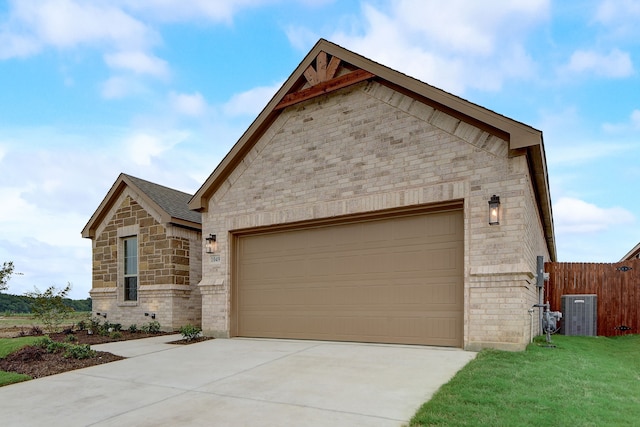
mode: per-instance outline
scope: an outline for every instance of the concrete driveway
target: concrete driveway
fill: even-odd
[[[1,425],[10,426],[43,425],[52,426],[166,426],[179,425],[202,426],[399,426],[407,422],[421,404],[477,354],[455,349],[413,346],[285,340],[245,339],[217,339],[187,346],[165,344],[181,336],[163,336],[154,338],[101,345],[93,348],[129,357],[125,360],[30,381],[0,388]]]

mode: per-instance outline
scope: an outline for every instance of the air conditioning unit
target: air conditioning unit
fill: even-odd
[[[563,319],[560,333],[565,335],[578,336],[597,336],[597,295],[593,294],[585,294],[583,295],[561,295]]]

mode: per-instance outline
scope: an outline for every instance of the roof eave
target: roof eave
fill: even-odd
[[[95,234],[99,224],[103,221],[109,210],[126,187],[133,189],[139,196],[146,203],[159,213],[161,217],[161,222],[166,223],[170,222],[172,218],[164,209],[155,202],[133,182],[129,178],[126,174],[121,173],[118,177],[103,200],[81,232],[82,237],[92,239],[96,237]]]
[[[245,154],[252,146],[251,142],[256,140],[259,136],[280,113],[275,108],[278,104],[300,79],[305,71],[321,51],[337,56],[342,60],[355,66],[370,72],[379,78],[404,87],[410,91],[427,98],[489,125],[501,130],[509,135],[510,149],[517,149],[541,144],[541,132],[531,127],[501,115],[416,79],[401,73],[321,38],[305,57],[257,117],[194,195],[189,202],[189,208],[199,212],[206,211],[209,198],[231,171],[237,157]]]
[[[192,229],[197,231],[201,231],[202,227],[202,224],[200,223],[182,219],[181,218],[171,217],[168,222],[168,223],[185,228]]]
[[[636,257],[640,254],[640,243],[639,243],[621,259],[620,262],[629,261],[635,258]]]

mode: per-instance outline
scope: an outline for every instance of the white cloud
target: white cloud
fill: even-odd
[[[297,25],[290,25],[284,30],[290,43],[295,49],[302,51],[306,51],[310,50],[313,45],[317,42],[320,37],[317,33],[308,28]]]
[[[632,126],[636,129],[640,129],[640,110],[634,110],[631,114],[631,122]]]
[[[589,233],[606,230],[612,226],[616,225],[633,223],[635,219],[632,213],[622,207],[602,208],[582,200],[568,197],[562,197],[553,206],[555,227],[559,233]]]
[[[169,74],[169,68],[167,62],[153,55],[138,51],[125,51],[114,53],[104,55],[106,64],[111,68],[122,69],[132,71],[138,74],[146,74],[161,78],[166,78]]]
[[[19,0],[12,3],[11,18],[9,22],[14,25],[14,30],[19,33],[26,33],[42,45],[60,48],[70,48],[83,44],[108,44],[127,48],[148,46],[157,41],[157,34],[143,23],[124,12],[115,5],[107,2],[82,2],[70,0]]]
[[[507,78],[529,79],[534,73],[536,66],[524,47],[524,43],[529,30],[547,19],[550,7],[548,0],[499,2],[470,2],[463,0],[452,0],[445,2],[431,1],[404,0],[391,3],[386,11],[364,3],[362,23],[347,30],[336,31],[331,39],[372,59],[432,84],[457,93],[462,93],[468,88],[487,90],[498,90]],[[289,31],[290,37],[296,32]]]
[[[608,28],[610,35],[620,40],[626,41],[631,40],[640,33],[640,29],[637,24],[640,19],[640,3],[636,0],[602,0],[598,6],[593,20]]]
[[[630,115],[628,121],[623,123],[604,123],[602,127],[604,131],[609,133],[616,134],[632,132],[640,130],[640,110],[634,110]]]
[[[131,95],[145,92],[145,88],[139,81],[129,77],[119,76],[112,76],[101,85],[101,95],[106,99],[120,99]]]
[[[159,156],[172,148],[176,145],[186,140],[189,136],[188,132],[180,131],[177,131],[164,134],[160,136],[144,132],[139,132],[127,138],[124,142],[130,157],[135,164],[146,166],[150,165],[153,158]]]
[[[194,20],[204,20],[218,22],[231,23],[234,15],[240,10],[274,2],[274,0],[192,0],[188,1],[178,0],[147,0],[143,1],[135,0],[121,0],[120,3],[124,5],[127,9],[146,15],[153,19],[166,22],[178,22]]]
[[[615,24],[625,20],[640,17],[640,3],[636,0],[603,0],[598,6],[595,17],[597,21],[606,24]]]
[[[35,54],[39,52],[41,48],[40,44],[33,38],[11,33],[7,31],[0,31],[0,60],[12,58],[24,58]]]
[[[181,114],[196,117],[201,116],[207,111],[207,103],[202,95],[198,92],[191,94],[178,93],[172,92],[169,96],[169,100],[174,110]]]
[[[614,142],[590,142],[584,141],[577,144],[568,144],[548,148],[548,164],[552,167],[585,165],[591,162],[600,161],[606,158],[619,156],[626,152],[634,152],[638,147],[634,144]]]
[[[233,116],[248,115],[253,116],[258,115],[282,85],[282,81],[270,86],[260,86],[235,95],[222,107],[226,115]]]
[[[574,73],[592,73],[598,76],[617,78],[628,77],[634,73],[634,68],[629,54],[613,48],[608,54],[602,54],[594,51],[582,50],[578,50],[573,53],[565,70]]]

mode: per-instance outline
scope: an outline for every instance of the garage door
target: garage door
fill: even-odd
[[[416,344],[462,347],[463,329],[463,223],[462,210],[392,217],[237,237],[233,303],[237,336]]]

